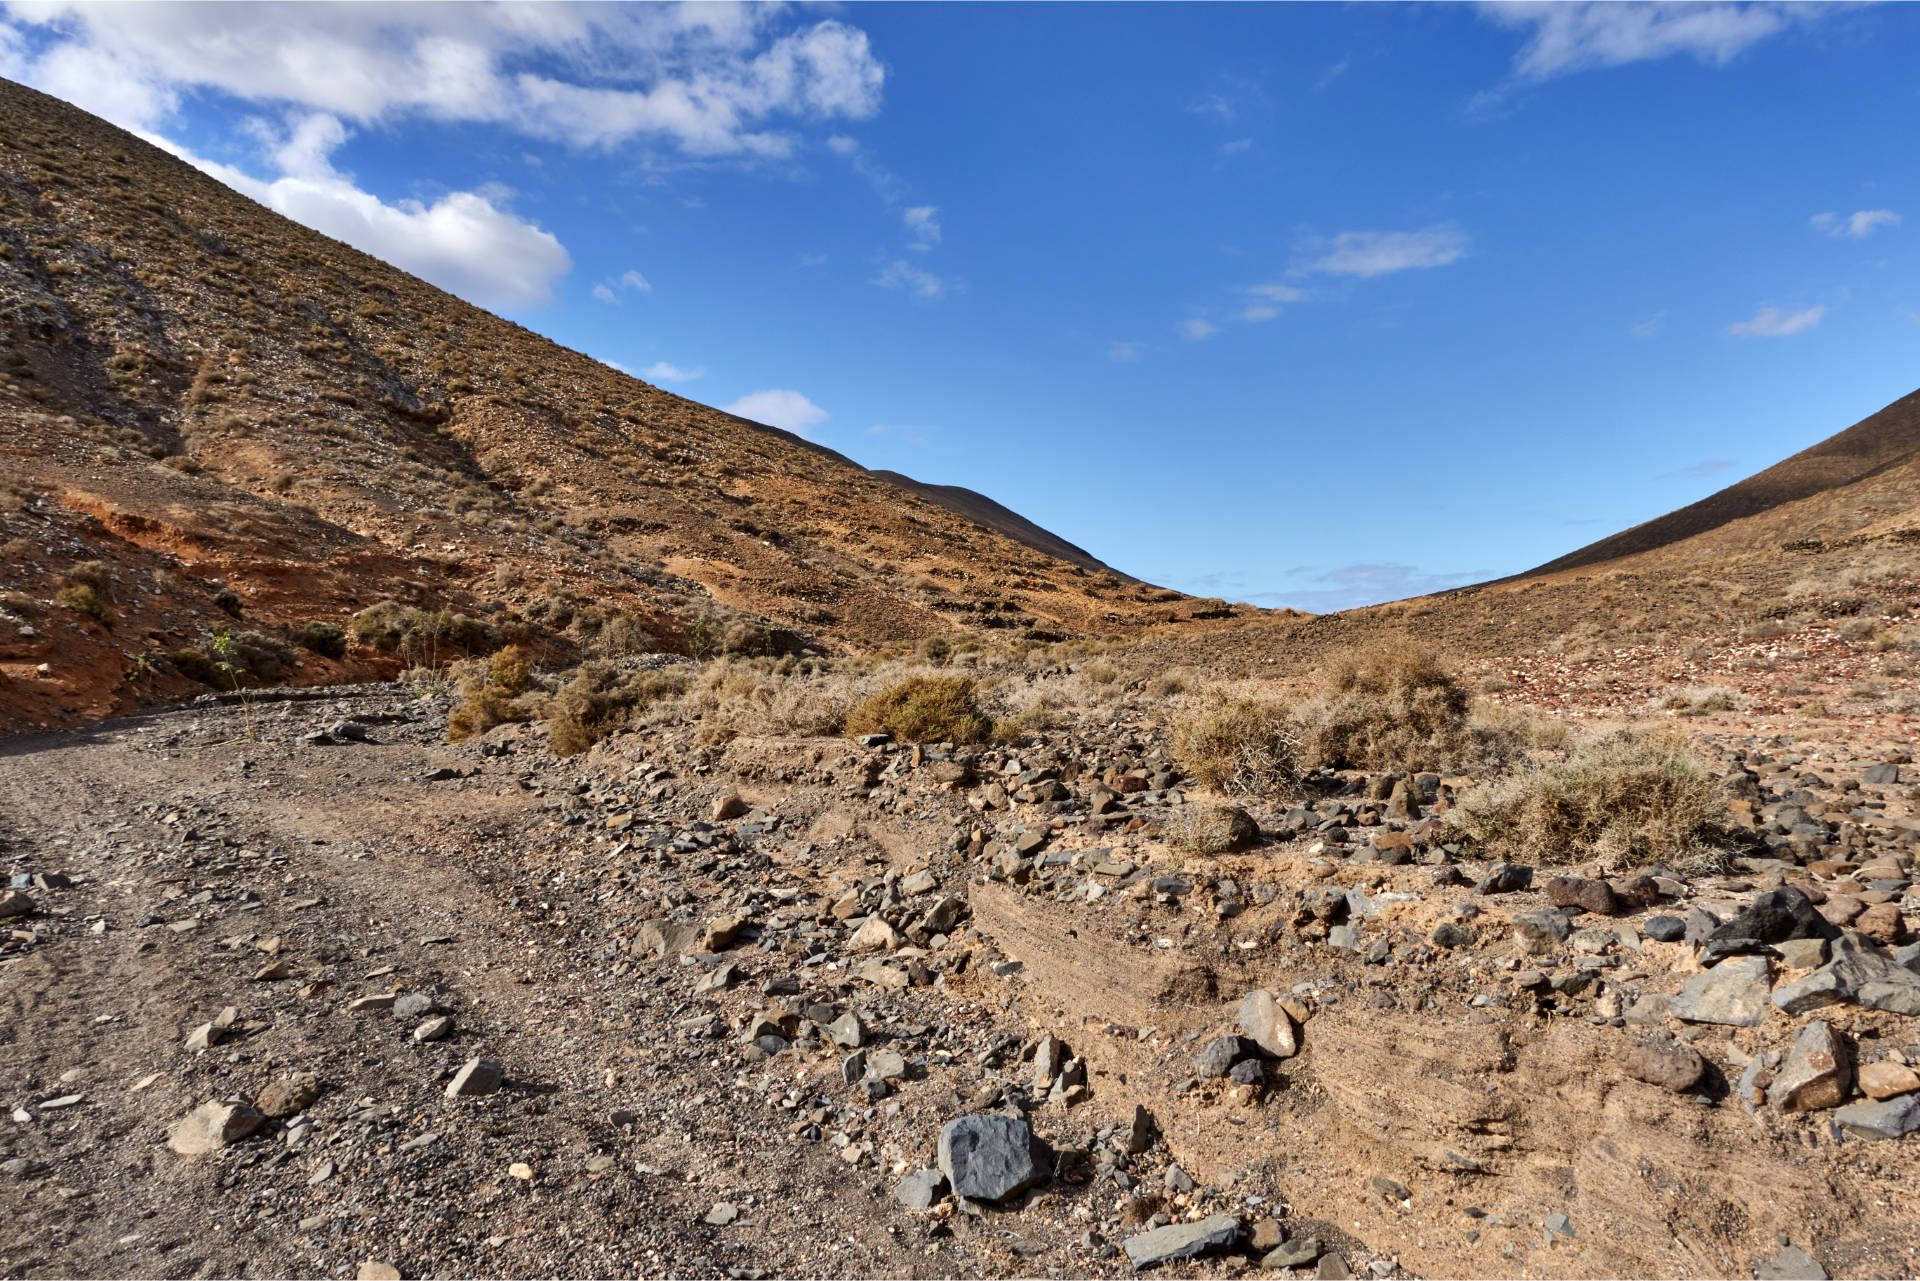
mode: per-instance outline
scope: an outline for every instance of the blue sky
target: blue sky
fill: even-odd
[[[803,432],[865,464],[979,489],[1135,575],[1200,594],[1326,610],[1514,572],[1710,492],[1854,422],[1920,383],[1919,7],[1689,6],[1068,6],[635,7],[8,5],[0,19],[0,74],[40,86],[164,143],[250,195],[569,345],[686,395]]]

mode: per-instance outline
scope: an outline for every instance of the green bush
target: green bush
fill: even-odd
[[[992,735],[993,724],[975,703],[975,681],[964,677],[914,677],[867,697],[847,718],[845,733],[850,737],[884,732],[903,742],[927,742],[982,743]]]
[[[54,596],[55,603],[64,608],[89,616],[105,624],[111,624],[112,618],[106,601],[94,587],[85,583],[77,583],[59,589]]]
[[[433,611],[405,606],[389,599],[359,612],[349,621],[348,630],[354,640],[418,664],[431,665],[454,654],[481,655],[493,652],[507,642],[503,633],[490,623],[447,610]]]
[[[334,624],[311,619],[293,632],[293,639],[296,644],[310,651],[332,659],[343,658],[347,650],[347,636],[345,630]]]
[[[1488,857],[1548,864],[1579,863],[1595,858],[1617,867],[1660,861],[1676,867],[1705,867],[1720,860],[1712,845],[1728,818],[1716,783],[1679,735],[1622,729],[1577,742],[1564,761],[1539,764],[1461,794],[1449,816],[1452,822]]]

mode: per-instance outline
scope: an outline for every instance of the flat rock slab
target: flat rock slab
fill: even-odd
[[[1757,1263],[1754,1268],[1755,1281],[1827,1281],[1828,1274],[1822,1265],[1797,1247],[1789,1245]]]
[[[169,1136],[168,1145],[174,1152],[188,1156],[203,1155],[229,1146],[249,1136],[263,1124],[266,1118],[259,1112],[243,1104],[215,1101],[201,1105],[175,1124]]]
[[[1830,943],[1832,959],[1818,970],[1772,992],[1773,1005],[1790,1014],[1800,1014],[1829,1005],[1848,1003],[1908,1016],[1920,1015],[1920,975],[1900,963],[1873,939],[1856,931],[1847,931]]]
[[[1833,1113],[1833,1120],[1854,1136],[1870,1140],[1898,1139],[1920,1128],[1920,1096],[1907,1095],[1882,1101],[1861,1101],[1839,1109]]]
[[[1019,1191],[1046,1181],[1051,1176],[1052,1152],[1022,1119],[997,1115],[959,1117],[942,1128],[938,1144],[938,1165],[957,1195],[971,1200],[999,1201]]]
[[[1208,1251],[1232,1246],[1238,1237],[1239,1224],[1235,1216],[1216,1215],[1194,1223],[1171,1224],[1128,1238],[1124,1243],[1125,1252],[1132,1266],[1138,1270],[1175,1260],[1195,1257]]]
[[[1680,994],[1669,1002],[1669,1014],[1684,1021],[1746,1027],[1759,1026],[1767,1017],[1769,990],[1768,982],[1769,964],[1765,956],[1736,956],[1689,980]]]

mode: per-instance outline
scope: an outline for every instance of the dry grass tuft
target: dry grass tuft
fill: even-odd
[[[1274,798],[1289,792],[1299,779],[1299,752],[1296,731],[1283,704],[1246,699],[1234,701],[1217,700],[1175,722],[1170,751],[1185,773],[1208,787],[1221,792]]]
[[[550,727],[552,751],[561,756],[572,756],[630,724],[636,714],[656,702],[681,695],[687,690],[688,674],[677,668],[653,671],[625,672],[611,662],[595,661],[583,664],[568,683],[548,702],[545,715]]]
[[[1460,764],[1479,751],[1467,719],[1472,700],[1469,690],[1436,656],[1405,637],[1391,637],[1366,644],[1321,672],[1316,693],[1294,710],[1302,756],[1309,763],[1337,769],[1423,769]]]
[[[846,718],[845,731],[848,737],[885,732],[904,742],[927,742],[982,743],[990,738],[994,725],[975,703],[975,681],[966,677],[912,677],[868,697]]]
[[[1615,867],[1661,862],[1680,869],[1703,868],[1721,861],[1712,844],[1728,817],[1717,784],[1678,734],[1625,729],[1591,737],[1575,744],[1566,760],[1540,764],[1462,794],[1450,818],[1488,856],[1549,865],[1579,863],[1595,858]]]

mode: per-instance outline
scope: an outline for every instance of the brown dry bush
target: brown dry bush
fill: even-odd
[[[885,732],[905,742],[931,742],[980,743],[988,740],[994,728],[975,702],[975,681],[965,677],[913,677],[867,697],[846,719],[845,733],[850,737]]]
[[[1473,696],[1451,669],[1430,652],[1405,637],[1391,637],[1367,643],[1320,672],[1315,693],[1294,710],[1302,761],[1333,769],[1408,770],[1458,766],[1477,758],[1506,756],[1513,748],[1475,730],[1468,719]]]
[[[516,645],[507,645],[483,662],[477,659],[455,664],[452,670],[463,698],[448,718],[448,741],[455,742],[486,732],[499,724],[529,720],[531,712],[516,699],[527,690],[532,661]]]
[[[678,669],[626,672],[610,662],[594,661],[581,665],[570,682],[561,688],[548,703],[545,714],[550,727],[552,751],[561,756],[572,756],[630,724],[635,714],[653,703],[685,693],[688,681],[686,673]]]
[[[1579,863],[1596,857],[1612,867],[1658,862],[1683,869],[1705,868],[1720,861],[1712,843],[1728,819],[1718,786],[1679,734],[1622,729],[1578,741],[1564,761],[1542,763],[1461,794],[1449,818],[1489,857],[1548,864]]]
[[[1171,738],[1171,752],[1185,774],[1215,791],[1274,798],[1289,792],[1299,780],[1299,747],[1288,710],[1281,704],[1251,699],[1231,701],[1217,700],[1176,721]]]

